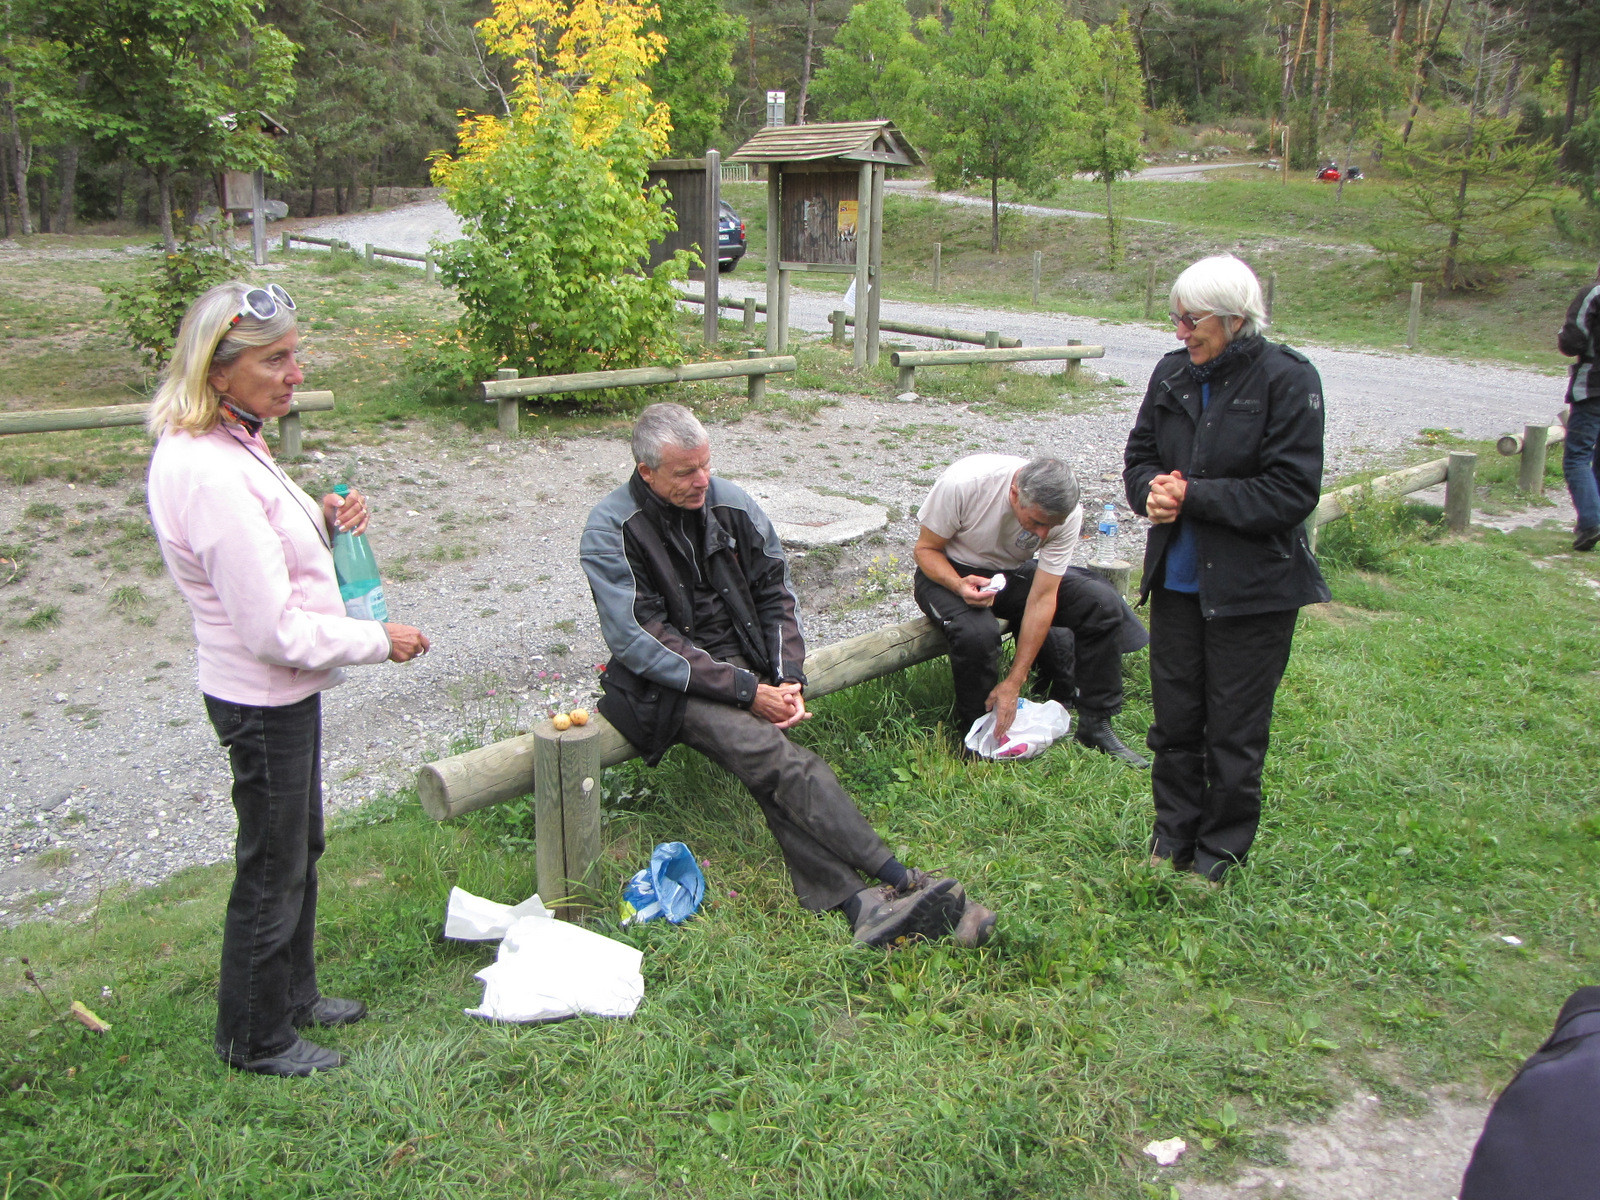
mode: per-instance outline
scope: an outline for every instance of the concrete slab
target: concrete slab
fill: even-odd
[[[802,488],[776,487],[768,483],[740,483],[757,500],[772,521],[784,545],[803,548],[842,544],[887,527],[887,510],[883,506],[862,503],[842,496],[825,495]]]

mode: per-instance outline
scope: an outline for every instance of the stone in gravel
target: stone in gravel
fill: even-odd
[[[804,488],[776,488],[763,484],[741,484],[758,502],[771,519],[783,544],[803,548],[843,544],[887,526],[887,510],[883,506],[862,503],[845,497],[821,495]]]
[[[919,394],[912,391],[909,391],[898,394],[895,398],[898,402],[909,403],[914,402],[920,399]]]

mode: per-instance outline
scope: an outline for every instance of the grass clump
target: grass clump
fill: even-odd
[[[307,1084],[227,1076],[208,1048],[218,924],[229,880],[225,867],[188,871],[158,888],[105,902],[93,923],[28,925],[0,935],[0,957],[31,955],[48,1003],[13,976],[0,981],[0,1125],[18,1194],[416,1197],[514,1195],[766,1197],[1127,1197],[1158,1180],[1137,1149],[1153,1137],[1185,1136],[1193,1149],[1171,1178],[1223,1177],[1282,1156],[1269,1125],[1327,1113],[1355,1079],[1398,1115],[1415,1114],[1434,1084],[1497,1085],[1541,1039],[1560,1000],[1596,969],[1600,841],[1594,816],[1600,738],[1590,726],[1600,645],[1583,561],[1529,562],[1538,531],[1432,540],[1394,529],[1378,548],[1351,523],[1363,552],[1328,556],[1334,603],[1306,611],[1277,706],[1264,827],[1250,864],[1216,892],[1146,863],[1149,778],[1067,745],[1027,764],[959,764],[939,727],[950,705],[947,668],[937,662],[821,700],[798,735],[832,763],[878,829],[913,864],[950,871],[1003,915],[996,941],[978,953],[932,944],[885,955],[851,947],[841,919],[799,909],[756,809],[730,777],[682,749],[653,771],[631,763],[607,772],[601,927],[645,950],[646,1000],[634,1019],[506,1029],[463,1019],[493,948],[442,942],[438,933],[450,886],[509,901],[532,891],[532,801],[502,805],[441,827],[401,796],[335,833],[324,861],[320,956],[324,989],[374,1001],[372,1020],[324,1036],[354,1054],[351,1067]],[[615,931],[609,916],[617,889],[659,841],[680,839],[707,862],[708,903],[692,923]],[[1150,720],[1144,662],[1128,660],[1127,734]],[[81,998],[113,1025],[102,1037],[53,1018]]]
[[[62,607],[54,603],[41,605],[33,609],[28,616],[19,622],[21,628],[32,631],[41,631],[57,627],[62,621]]]

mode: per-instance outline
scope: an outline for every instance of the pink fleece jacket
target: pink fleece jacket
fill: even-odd
[[[232,703],[254,706],[286,706],[342,681],[342,666],[384,662],[391,648],[382,624],[345,616],[320,506],[277,467],[264,441],[235,425],[221,424],[205,436],[170,431],[161,437],[152,456],[147,484],[150,512],[166,564],[194,614],[201,692]]]

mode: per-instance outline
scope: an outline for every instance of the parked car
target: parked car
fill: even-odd
[[[722,272],[733,271],[746,252],[747,242],[745,225],[730,205],[721,201],[719,215],[718,269]]]

